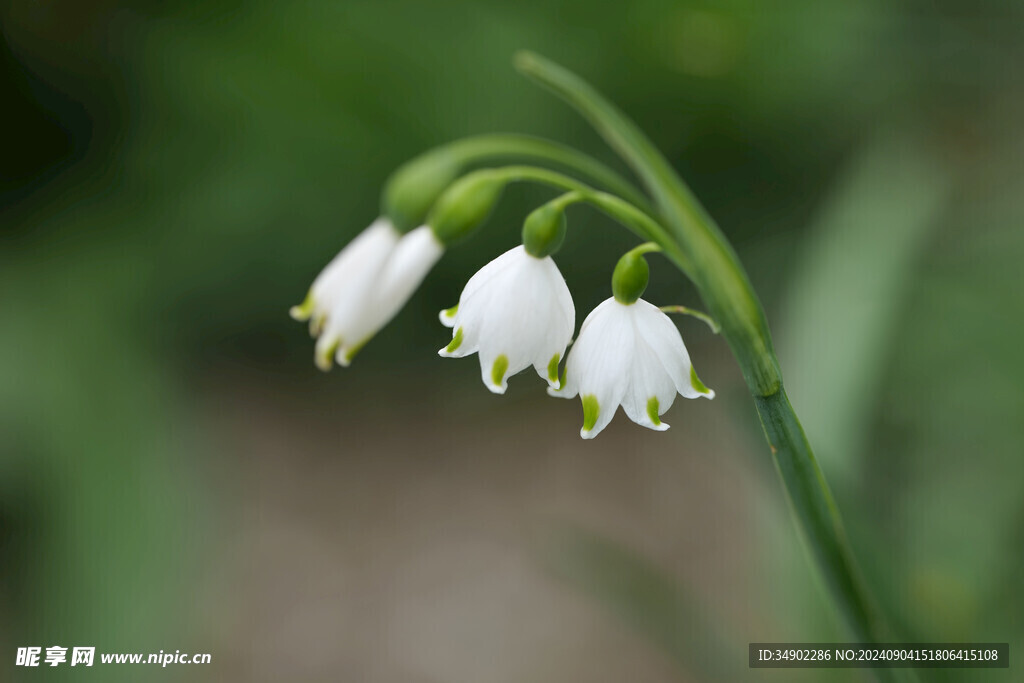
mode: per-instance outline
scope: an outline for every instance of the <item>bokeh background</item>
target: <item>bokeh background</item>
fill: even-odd
[[[476,362],[438,359],[448,333],[435,320],[476,268],[514,244],[523,215],[551,194],[537,188],[514,188],[485,232],[447,256],[402,313],[345,371],[317,373],[307,332],[285,315],[329,257],[377,215],[381,184],[393,167],[424,149],[472,133],[513,130],[559,139],[615,163],[594,133],[567,108],[517,75],[509,64],[515,49],[532,48],[581,73],[635,118],[676,165],[737,247],[768,312],[793,400],[835,492],[866,578],[895,625],[917,641],[1010,641],[1012,658],[1024,650],[1024,354],[1024,163],[1024,4],[1011,0],[600,1],[593,0],[300,2],[225,1],[10,0],[2,3],[0,212],[0,680],[207,681],[861,681],[863,671],[748,671],[748,641],[841,641],[844,633],[805,557],[739,373],[722,341],[692,318],[679,321],[703,380],[719,392],[716,401],[677,401],[667,434],[650,433],[620,417],[594,443],[579,440],[580,405],[546,398],[536,378],[514,377],[504,398],[480,387]],[[607,295],[611,267],[632,238],[581,207],[559,260],[582,316]],[[209,666],[17,669],[15,648],[90,645],[107,652],[210,652]],[[691,286],[654,258],[651,301],[700,306]],[[1019,665],[997,672],[920,671],[920,681],[1020,680]]]

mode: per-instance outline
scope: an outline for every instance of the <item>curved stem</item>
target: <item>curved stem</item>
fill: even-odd
[[[590,156],[570,147],[538,137],[512,134],[488,134],[461,139],[452,143],[453,152],[460,157],[465,165],[487,163],[504,159],[518,159],[547,162],[574,172],[591,181],[599,187],[622,197],[635,206],[652,215],[655,211],[646,195],[626,178]]]
[[[656,243],[652,242],[648,242],[637,246],[627,252],[628,255],[638,256],[651,253],[659,253],[663,251],[662,247]]]
[[[405,232],[423,223],[437,199],[455,178],[469,168],[483,164],[506,160],[525,161],[550,165],[572,172],[600,187],[626,198],[634,205],[650,215],[657,215],[647,196],[619,174],[593,158],[569,147],[537,137],[508,134],[486,134],[462,139],[431,149],[406,162],[395,171],[385,184],[382,197],[383,214],[388,216],[400,231]]]
[[[681,305],[669,305],[665,306],[661,306],[660,310],[666,313],[671,313],[685,315],[696,318],[703,321],[710,329],[715,334],[719,334],[721,329],[717,322],[710,316],[700,311]]]
[[[713,221],[661,154],[639,128],[587,84],[572,73],[532,53],[520,53],[516,58],[516,65],[521,71],[553,90],[577,109],[636,172],[652,195],[675,241],[692,258],[695,266],[692,279],[700,290],[710,312],[720,323],[749,384],[758,395],[770,395],[781,387],[781,378],[762,308],[733,250]]]
[[[464,176],[468,178],[477,174],[492,177],[505,182],[537,182],[571,193],[557,199],[567,198],[573,193],[579,197],[575,201],[587,203],[609,216],[640,237],[658,245],[665,253],[684,273],[690,274],[693,268],[687,256],[662,225],[652,217],[629,202],[615,195],[598,191],[575,179],[555,171],[526,165],[518,165],[498,168],[480,169]]]
[[[516,65],[522,72],[559,94],[588,119],[611,146],[634,169],[653,196],[674,242],[685,252],[693,264],[693,278],[712,316],[718,320],[748,383],[778,471],[800,529],[835,602],[855,638],[863,642],[884,642],[890,635],[858,571],[837,508],[798,419],[787,398],[763,310],[736,255],[718,227],[662,155],[640,129],[584,81],[568,71],[536,55],[524,52],[516,56]],[[894,671],[879,669],[879,676],[897,676]]]
[[[586,202],[587,197],[587,193],[574,190],[558,196],[546,203],[546,206],[562,211],[573,204]]]

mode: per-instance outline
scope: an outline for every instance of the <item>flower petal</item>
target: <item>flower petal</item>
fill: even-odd
[[[588,405],[595,409],[593,420],[586,419],[580,435],[584,438],[594,438],[611,421],[629,386],[629,371],[636,344],[636,336],[628,307],[610,298],[594,310],[586,321],[567,361],[567,387],[570,392],[578,393],[584,402],[586,418]]]
[[[311,331],[318,335],[314,356],[317,367],[329,371],[334,354],[350,339],[353,331],[357,330],[360,319],[365,317],[378,278],[395,249],[398,242],[397,232],[388,220],[380,219],[365,230],[331,262],[311,288],[311,294],[314,304],[311,319]]]
[[[341,346],[338,350],[339,359],[349,361],[359,349],[396,315],[420,284],[426,275],[443,254],[444,248],[428,226],[421,226],[404,235],[395,247],[381,269],[377,280],[370,283],[372,289],[359,314],[351,320],[351,326],[345,330],[341,338]]]
[[[440,311],[439,316],[440,322],[447,327],[452,328],[456,327],[456,317],[459,307],[458,303],[456,305],[450,308]]]
[[[399,233],[388,218],[378,218],[351,241],[328,263],[315,279],[303,304],[292,308],[290,312],[294,319],[314,321],[316,327],[323,327],[323,321],[342,300],[348,297],[348,292],[360,283],[371,282],[399,240]]]
[[[574,398],[579,392],[579,381],[581,372],[581,364],[573,360],[582,341],[592,336],[588,333],[595,319],[599,320],[604,317],[607,309],[616,302],[612,297],[604,301],[592,310],[585,319],[581,327],[580,332],[569,354],[565,370],[565,381],[558,390],[549,387],[548,392],[550,396],[562,398]],[[570,372],[570,362],[574,367],[574,371]],[[582,367],[586,367],[587,363],[583,363]],[[587,342],[588,347],[591,342]]]
[[[539,259],[527,254],[523,247],[519,246],[506,252],[477,272],[470,280],[461,296],[456,310],[441,312],[442,323],[454,327],[453,342],[439,353],[443,356],[457,357],[477,352],[480,357],[482,381],[494,393],[503,393],[507,386],[507,378],[533,365],[544,378],[553,356],[561,357],[571,339],[575,320],[571,296],[557,267],[550,258]],[[454,343],[461,330],[462,339]]]
[[[715,393],[699,382],[691,364],[689,356],[681,335],[675,325],[667,315],[651,304],[641,299],[634,304],[637,308],[636,320],[638,332],[659,360],[670,377],[679,393],[686,398],[696,398],[700,397],[713,398]]]
[[[477,348],[466,343],[464,331],[464,327],[460,326],[453,331],[453,336],[450,343],[438,351],[438,356],[450,358],[461,358],[476,352]]]
[[[508,358],[503,354],[493,355],[486,355],[482,353],[479,356],[481,368],[481,377],[484,384],[492,393],[503,394],[507,391],[508,364]]]
[[[622,406],[628,417],[636,423],[654,430],[663,431],[670,427],[660,420],[660,416],[670,408],[676,395],[676,386],[658,358],[638,333],[637,345],[630,371],[630,385],[623,398]]]
[[[463,304],[472,299],[482,290],[486,290],[493,279],[502,276],[510,266],[515,266],[525,255],[525,251],[521,246],[508,250],[489,262],[472,276],[461,293],[458,306],[455,308],[461,309]]]
[[[545,274],[547,278],[550,301],[547,309],[548,321],[545,326],[545,332],[533,359],[534,368],[540,377],[548,382],[549,388],[557,390],[561,384],[558,374],[558,364],[571,340],[575,324],[575,309],[572,298],[564,279],[554,262],[549,257],[543,260]]]

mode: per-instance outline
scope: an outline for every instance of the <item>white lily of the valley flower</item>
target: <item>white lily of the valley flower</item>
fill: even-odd
[[[475,353],[479,354],[483,383],[494,393],[505,393],[508,378],[531,365],[553,388],[558,386],[558,366],[572,337],[575,323],[575,310],[570,293],[560,272],[551,257],[537,258],[528,254],[522,245],[506,252],[486,265],[469,280],[456,307],[440,312],[441,323],[454,329],[452,342],[438,353],[445,357],[462,357]]]
[[[581,395],[584,411],[584,425],[580,435],[586,439],[593,438],[608,425],[620,404],[632,421],[660,432],[670,427],[659,419],[672,405],[677,392],[687,398],[714,398],[714,392],[703,385],[694,371],[679,331],[664,312],[641,298],[628,305],[610,297],[593,310],[585,320],[567,361],[565,385],[559,390],[548,389],[550,395],[567,398]]]
[[[398,312],[442,254],[443,248],[426,225],[401,236],[389,219],[379,218],[351,242],[329,263],[315,280],[305,301],[291,310],[292,317],[298,320],[309,320],[311,333],[317,337],[315,356],[316,364],[323,370],[330,369],[333,360],[344,366],[348,365],[357,351]]]
[[[402,236],[387,218],[378,218],[340,251],[328,264],[315,279],[304,302],[289,311],[292,318],[301,321],[309,321],[311,334],[316,337],[321,333],[328,318],[337,307],[340,316],[344,316],[349,308],[356,308],[375,279],[377,274]]]
[[[429,226],[424,225],[412,230],[401,238],[381,270],[375,282],[362,310],[349,329],[343,332],[342,342],[336,353],[336,361],[343,366],[348,366],[352,358],[364,344],[368,341],[399,312],[446,250]]]

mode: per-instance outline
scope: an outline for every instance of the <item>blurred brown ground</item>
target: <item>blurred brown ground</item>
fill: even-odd
[[[673,663],[594,601],[544,571],[542,539],[550,528],[568,523],[618,539],[679,579],[729,621],[757,629],[750,603],[760,588],[750,585],[748,550],[755,511],[749,503],[765,496],[732,453],[742,440],[722,417],[721,402],[679,400],[666,417],[673,426],[666,434],[651,433],[619,417],[596,441],[579,439],[580,405],[543,397],[540,379],[523,374],[513,379],[508,397],[493,397],[480,385],[464,392],[424,382],[410,388],[405,377],[381,375],[374,382],[404,386],[391,403],[352,401],[311,411],[306,397],[223,377],[209,384],[204,399],[223,425],[223,457],[210,483],[224,507],[224,543],[211,556],[203,620],[221,667],[234,680],[526,681],[530,680],[681,681]],[[336,372],[322,382],[346,383],[347,372]],[[745,657],[745,642],[735,642],[737,657]]]

